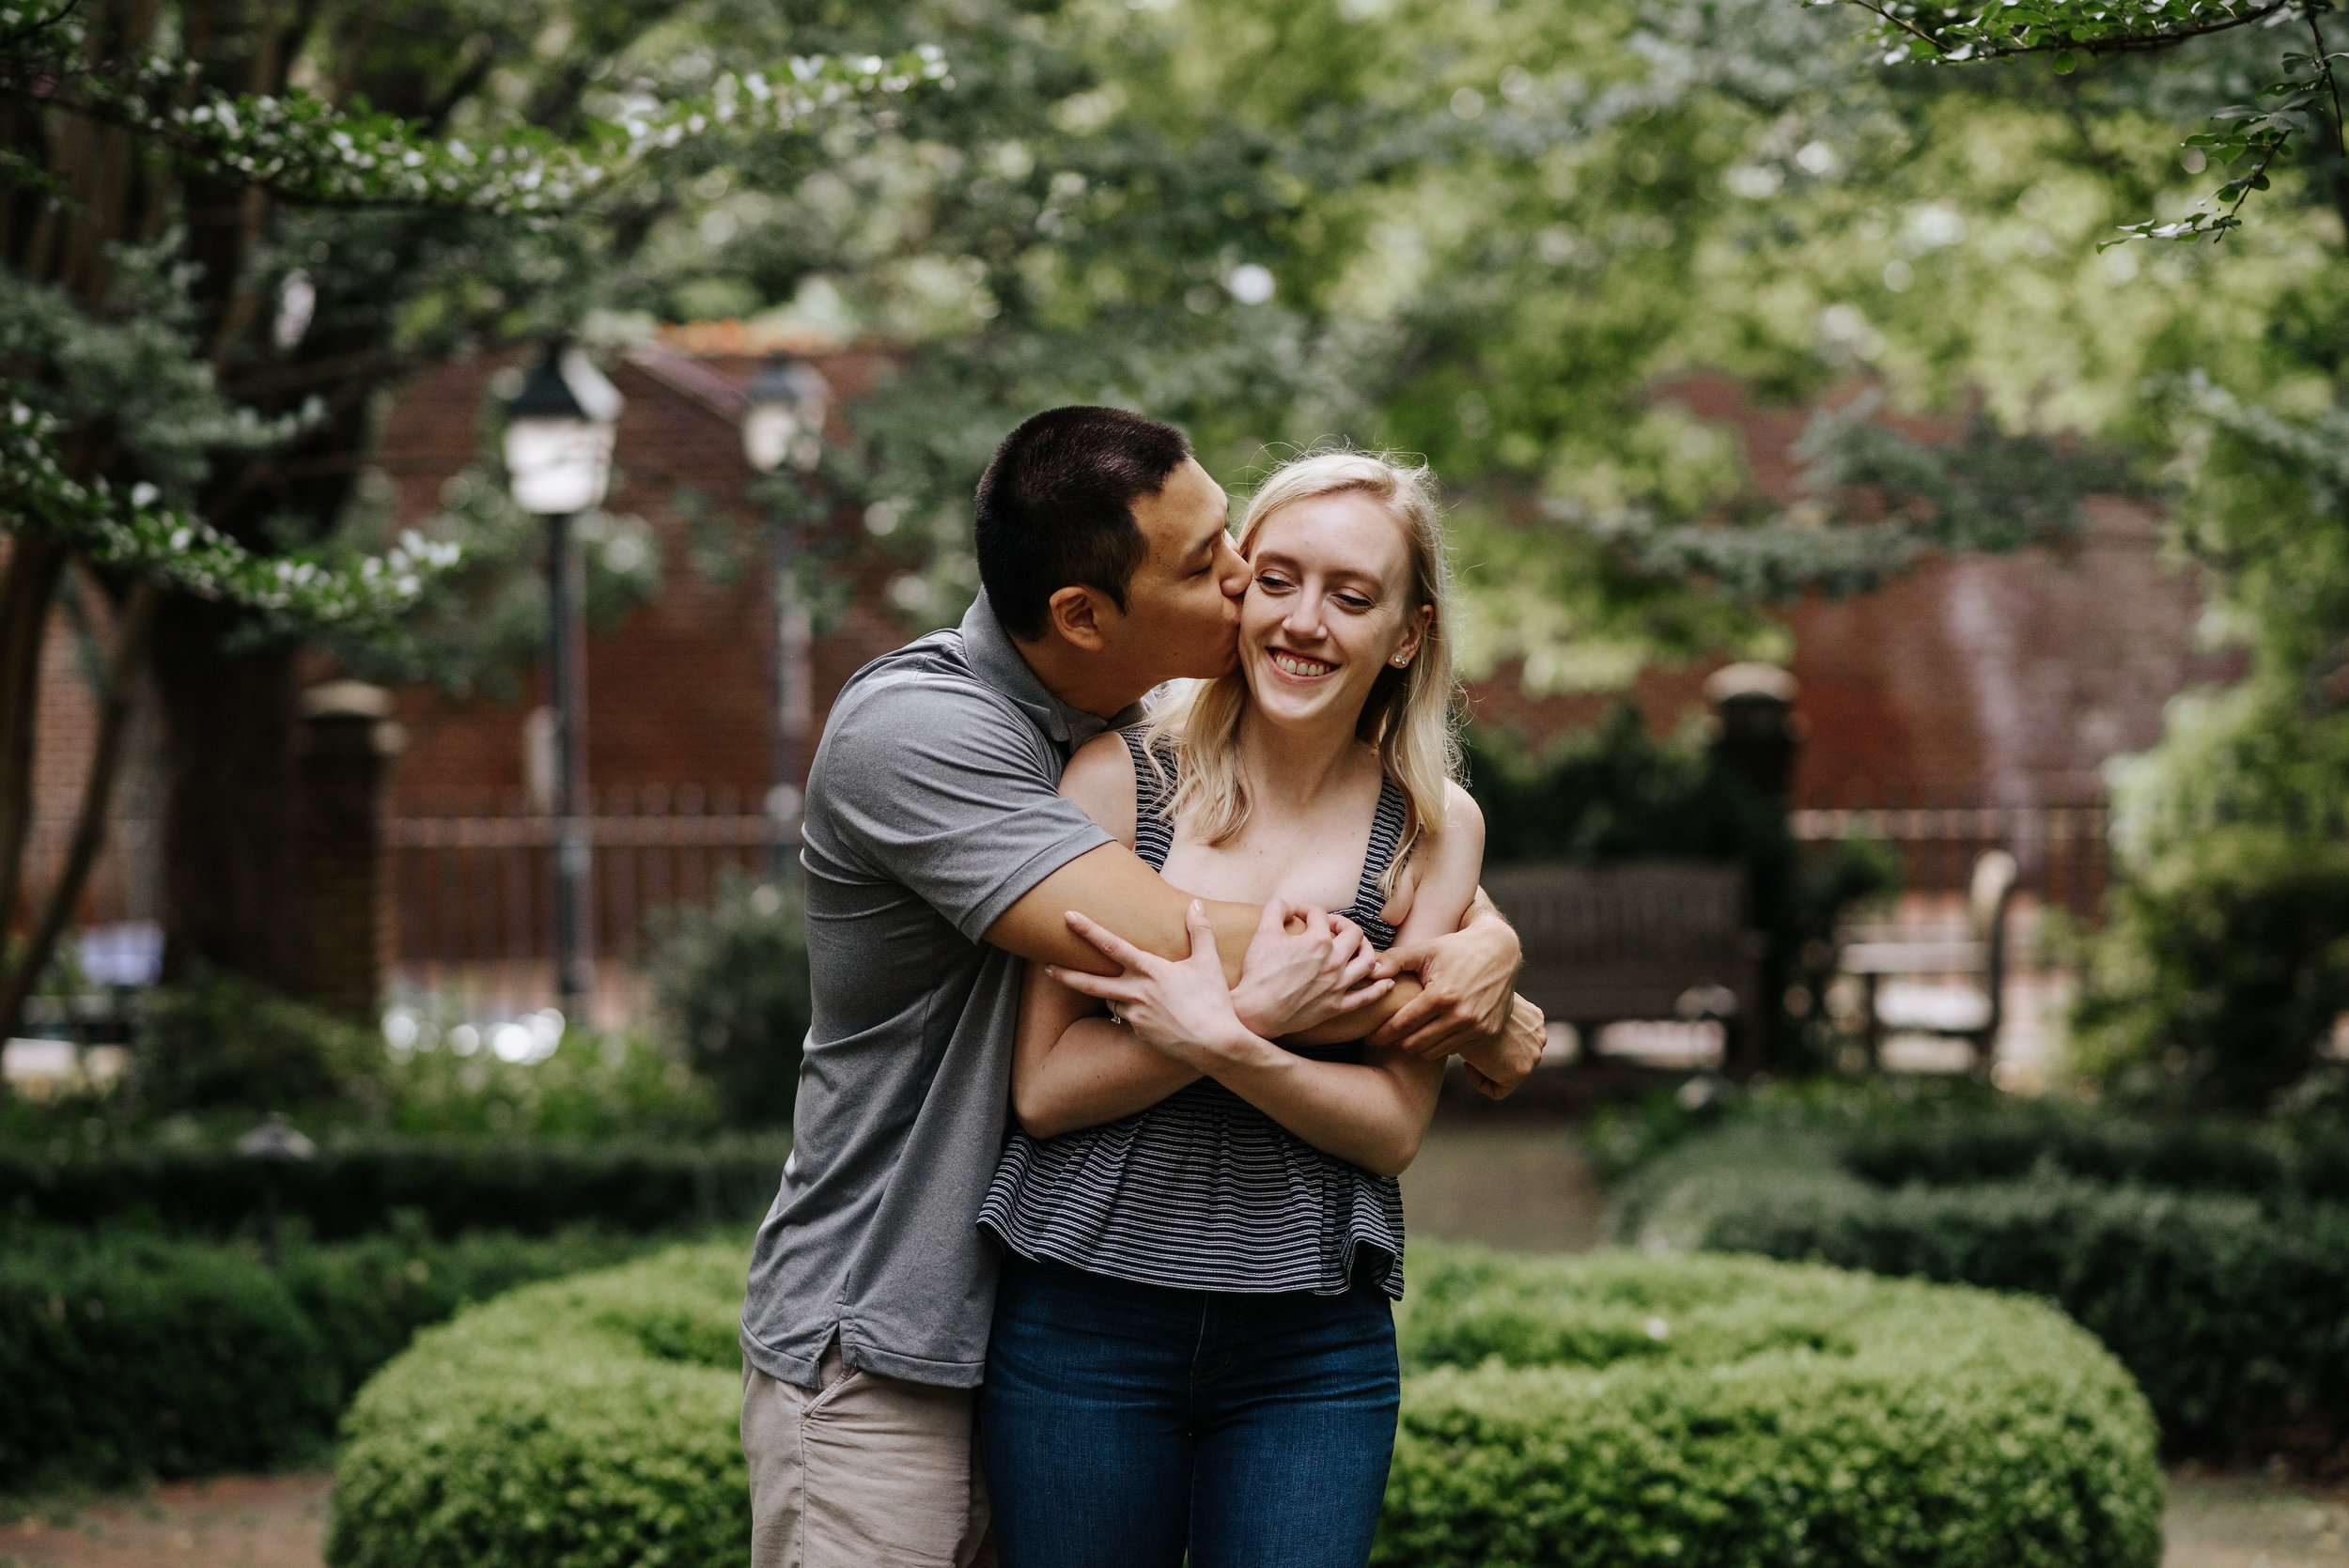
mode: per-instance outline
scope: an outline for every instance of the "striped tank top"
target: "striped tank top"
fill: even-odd
[[[1314,1148],[1220,1083],[1202,1078],[1150,1108],[1107,1124],[1039,1141],[1015,1128],[977,1219],[1012,1253],[1149,1285],[1240,1293],[1306,1292],[1336,1296],[1363,1281],[1401,1297],[1404,1225],[1399,1183]],[[1385,900],[1377,886],[1398,846],[1405,819],[1405,797],[1391,778],[1382,784],[1354,904],[1343,910],[1381,951],[1392,944],[1397,932],[1380,918]],[[1123,732],[1135,764],[1138,853],[1154,869],[1163,870],[1174,833],[1168,791],[1134,730]],[[1300,1051],[1318,1060],[1360,1061],[1357,1043]]]

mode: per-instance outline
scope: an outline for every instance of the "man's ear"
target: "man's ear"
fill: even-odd
[[[1123,618],[1113,604],[1097,589],[1082,585],[1071,585],[1056,591],[1048,601],[1048,624],[1063,640],[1082,650],[1096,653],[1107,647],[1115,623]]]

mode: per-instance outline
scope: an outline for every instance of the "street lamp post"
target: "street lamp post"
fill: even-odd
[[[591,849],[583,815],[586,768],[583,568],[571,538],[575,516],[600,505],[606,491],[622,396],[578,349],[552,344],[507,406],[504,450],[514,499],[522,509],[541,517],[545,529],[548,598],[548,660],[554,717],[556,851],[554,859],[555,967],[560,1006],[567,1018],[583,1022],[593,987],[592,937],[589,929]]]
[[[812,710],[809,689],[810,622],[797,584],[798,528],[786,519],[773,529],[771,598],[775,623],[773,750],[767,809],[775,831],[771,862],[778,875],[787,871],[797,836],[801,801],[801,778]],[[832,391],[827,380],[811,364],[789,355],[773,355],[745,388],[747,403],[741,428],[745,457],[754,470],[766,474],[786,463],[804,472],[813,469],[820,456],[822,433]]]

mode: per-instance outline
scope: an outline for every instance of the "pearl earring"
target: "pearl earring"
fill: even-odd
[[[1407,667],[1409,661],[1408,656],[1399,655],[1391,660],[1393,666],[1399,669]]]

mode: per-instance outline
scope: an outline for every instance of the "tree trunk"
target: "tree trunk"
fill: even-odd
[[[132,589],[117,619],[115,646],[107,661],[97,734],[74,836],[57,879],[20,956],[0,981],[0,1037],[12,1033],[23,1003],[30,995],[74,911],[103,844],[108,815],[162,590],[150,580],[142,580]]]
[[[300,990],[306,958],[298,844],[297,703],[294,647],[278,641],[245,652],[232,651],[237,632],[249,627],[241,613],[206,601],[175,595],[159,611],[152,654],[164,745],[163,872],[164,979],[177,981],[199,964],[235,971],[288,994]]]
[[[50,607],[68,557],[64,547],[45,533],[28,530],[11,535],[5,567],[0,567],[0,954],[5,952],[7,934],[13,928],[32,815],[32,777],[39,693],[39,671]]]

